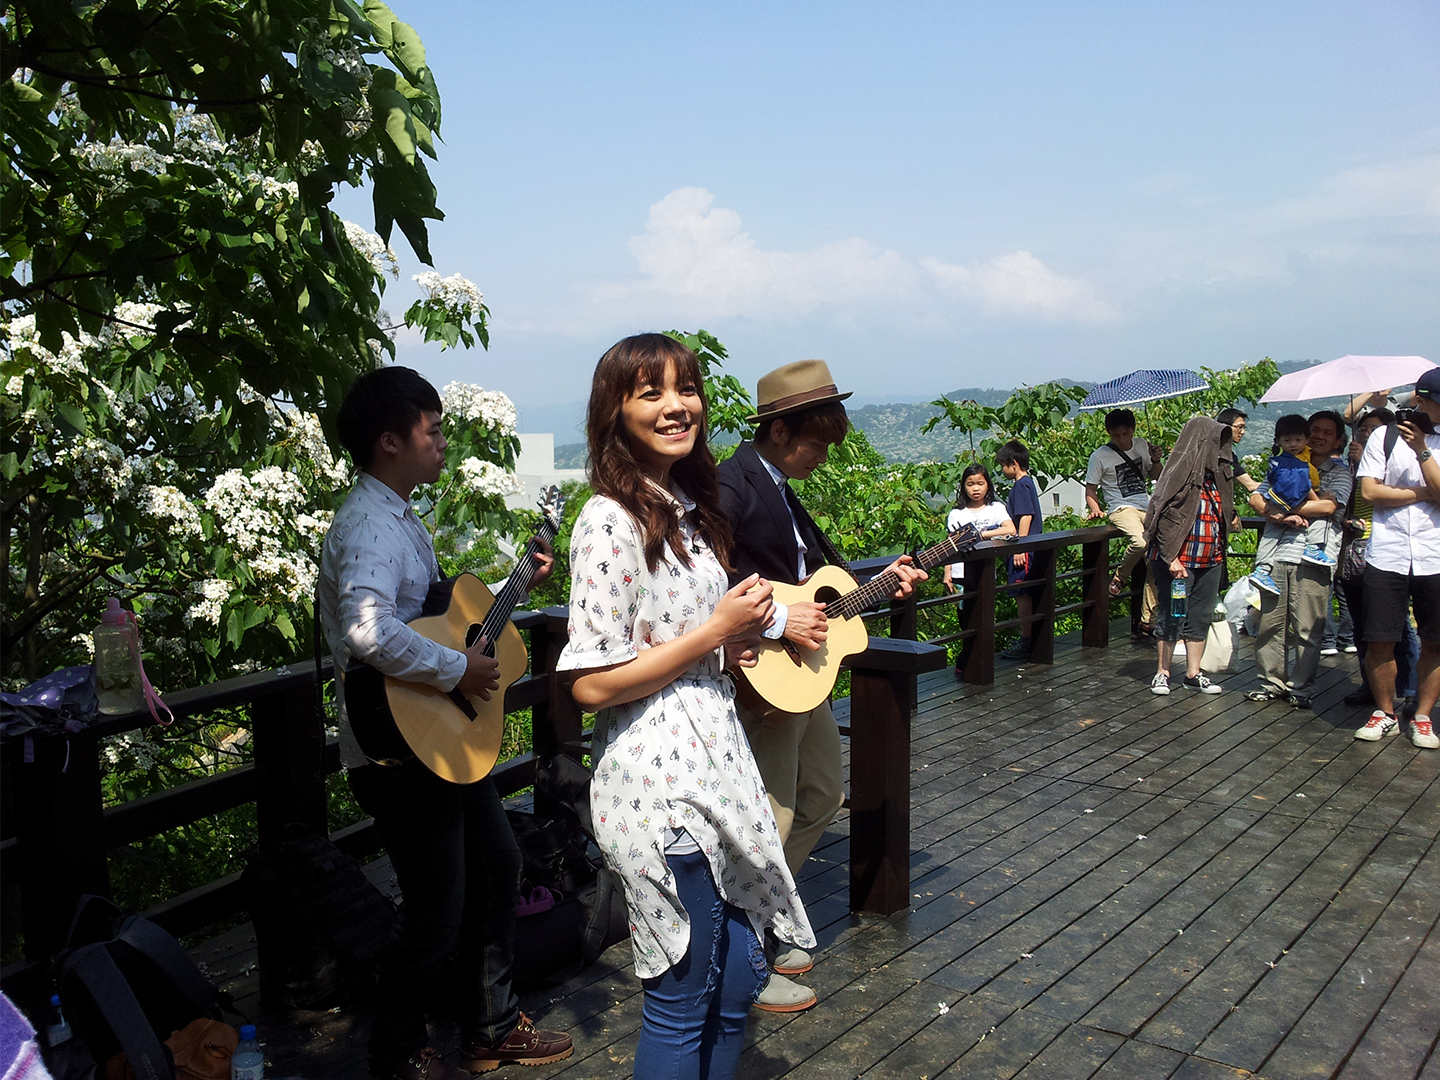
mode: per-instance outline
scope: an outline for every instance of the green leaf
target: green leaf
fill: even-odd
[[[54,406],[54,418],[58,425],[67,430],[69,434],[79,437],[86,435],[89,427],[85,413],[79,408],[70,402],[57,402]]]
[[[411,114],[409,101],[396,90],[372,87],[370,98],[375,115],[383,118],[383,127],[396,150],[409,166],[416,164],[416,151],[417,135]]]

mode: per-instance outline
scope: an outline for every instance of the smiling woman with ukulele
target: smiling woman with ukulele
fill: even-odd
[[[667,1077],[731,1078],[738,1064],[748,1010],[766,975],[760,936],[768,926],[783,940],[813,947],[814,937],[792,880],[762,780],[735,711],[733,686],[722,670],[726,662],[749,663],[748,645],[772,619],[771,586],[756,573],[726,591],[732,534],[718,504],[715,462],[706,441],[706,408],[699,365],[692,351],[662,334],[643,334],[620,341],[601,358],[594,376],[586,423],[593,495],[576,521],[572,536],[569,641],[556,666],[573,672],[572,694],[581,707],[596,711],[591,801],[594,830],[608,867],[624,886],[636,970],[646,990],[634,1075],[637,1080]]]

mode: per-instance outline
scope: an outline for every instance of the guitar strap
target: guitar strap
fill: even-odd
[[[838,567],[853,577],[853,572],[847,561],[833,543],[818,526],[788,484],[782,485],[787,501],[792,509],[810,529],[817,539],[820,548],[829,563]]]

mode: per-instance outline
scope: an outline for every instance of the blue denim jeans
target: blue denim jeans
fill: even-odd
[[[769,974],[760,943],[744,910],[723,902],[703,853],[667,856],[680,900],[690,920],[690,946],[683,958],[660,976],[643,980],[644,994],[642,1028],[635,1059],[634,1080],[730,1080],[735,1074],[743,1043],[749,1009]]]
[[[413,758],[398,766],[365,765],[347,772],[356,801],[372,816],[390,857],[403,898],[397,936],[382,962],[377,1005],[369,1049],[371,1066],[380,1070],[428,1046],[426,1015],[448,957],[458,949],[460,980],[457,1001],[462,1040],[494,1046],[508,1037],[519,1021],[519,1003],[511,985],[517,903],[522,869],[521,854],[492,779],[461,785],[442,780]]]

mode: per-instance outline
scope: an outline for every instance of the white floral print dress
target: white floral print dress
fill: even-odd
[[[816,942],[788,867],[766,792],[733,703],[733,685],[722,673],[723,655],[719,650],[705,657],[664,688],[640,700],[600,710],[595,725],[591,803],[595,833],[610,871],[622,882],[627,902],[636,974],[643,979],[658,976],[684,957],[690,941],[690,921],[678,898],[664,852],[672,829],[685,829],[706,856],[723,900],[745,910],[758,936],[768,924],[781,940],[809,948]],[[635,658],[639,650],[677,638],[707,620],[728,587],[725,572],[686,516],[695,506],[676,486],[670,489],[693,566],[688,568],[669,549],[653,574],[647,569],[639,525],[620,504],[604,496],[592,496],[580,513],[572,533],[569,641],[556,666],[563,671],[604,667]]]

